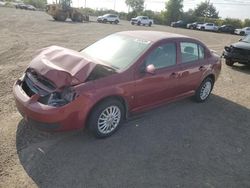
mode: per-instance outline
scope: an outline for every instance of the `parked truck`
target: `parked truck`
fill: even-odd
[[[137,16],[136,18],[132,18],[130,22],[131,22],[132,25],[136,24],[137,25],[144,25],[145,26],[146,25],[150,27],[153,23],[153,20],[148,18],[147,16]]]
[[[217,31],[218,30],[218,26],[217,26],[213,23],[205,23],[201,25],[196,26],[198,27],[196,28],[203,31],[207,30],[208,31]]]

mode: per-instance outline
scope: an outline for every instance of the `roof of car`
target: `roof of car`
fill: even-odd
[[[150,41],[155,42],[163,39],[172,38],[190,38],[190,39],[192,38],[184,35],[183,35],[171,33],[166,32],[154,31],[137,30],[135,31],[123,31],[118,33],[134,37],[141,39]]]

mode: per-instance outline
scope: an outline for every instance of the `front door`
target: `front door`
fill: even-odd
[[[138,72],[136,83],[136,96],[135,94],[136,107],[135,111],[147,107],[154,106],[166,101],[176,95],[176,88],[178,80],[179,70],[179,65],[176,64],[176,44],[173,42],[169,42],[156,46],[146,58],[142,66],[154,65],[155,69],[156,69],[154,74],[146,73],[147,72],[142,73]]]

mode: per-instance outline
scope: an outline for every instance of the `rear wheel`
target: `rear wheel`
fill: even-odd
[[[137,25],[141,25],[141,24],[140,20],[137,24]]]
[[[195,96],[195,100],[198,102],[202,102],[206,101],[210,94],[213,88],[214,82],[210,77],[207,77],[207,78],[203,80],[203,81],[199,87],[196,91]]]
[[[107,19],[105,19],[104,18],[103,23],[107,23]]]
[[[104,138],[110,136],[116,131],[117,131],[125,116],[125,112],[124,107],[118,100],[113,99],[109,99],[105,101],[96,106],[90,115],[89,120],[89,127],[92,132],[96,137],[100,138]]]
[[[152,23],[151,21],[148,26],[151,27]]]
[[[116,19],[114,23],[117,24],[120,22],[117,20]]]
[[[228,59],[226,59],[226,65],[231,66],[233,66],[234,62],[232,60]]]
[[[245,34],[244,30],[243,32],[242,30],[240,33],[241,36],[244,36]]]

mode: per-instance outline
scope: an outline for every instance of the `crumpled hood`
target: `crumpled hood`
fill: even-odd
[[[50,47],[44,48],[39,51],[37,56],[30,62],[29,68],[35,70],[39,74],[45,77],[51,81],[59,88],[63,86],[70,85],[75,85],[84,82],[92,71],[95,68],[96,64],[84,58],[82,54],[78,52],[65,48],[57,46],[52,46]]]
[[[234,47],[239,48],[247,50],[250,50],[250,43],[244,42],[238,42],[231,45]]]

